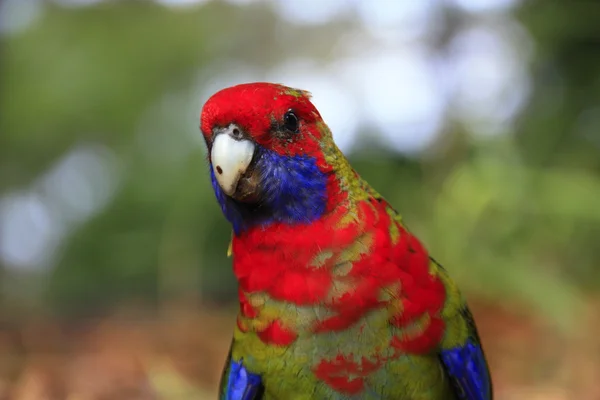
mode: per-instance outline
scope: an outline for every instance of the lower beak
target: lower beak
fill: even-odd
[[[232,124],[227,128],[217,133],[212,143],[211,156],[212,167],[217,181],[220,187],[226,195],[233,197],[236,193],[241,178],[248,170],[254,156],[255,148],[255,144],[251,141],[245,138],[240,134],[241,130],[236,125]]]

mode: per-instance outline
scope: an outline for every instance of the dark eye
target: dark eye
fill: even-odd
[[[298,118],[292,110],[288,110],[284,116],[283,123],[283,127],[288,131],[292,132],[297,133],[299,129],[299,122]]]

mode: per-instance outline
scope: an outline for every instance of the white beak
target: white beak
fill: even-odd
[[[219,185],[225,194],[230,196],[235,193],[239,179],[246,171],[252,160],[255,148],[254,143],[249,140],[239,137],[239,129],[234,125],[230,125],[226,131],[217,134],[213,141],[211,153],[211,161],[215,176]]]

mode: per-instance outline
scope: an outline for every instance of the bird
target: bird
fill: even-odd
[[[231,344],[219,386],[219,399],[224,400],[368,399],[379,400],[493,400],[491,376],[475,322],[463,296],[445,268],[430,256],[423,244],[407,228],[401,215],[355,171],[335,143],[331,132],[312,102],[308,91],[268,82],[254,82],[227,87],[213,94],[203,105],[200,116],[200,129],[207,147],[208,171],[217,202],[232,228],[230,248],[233,270],[238,283],[239,306]]]

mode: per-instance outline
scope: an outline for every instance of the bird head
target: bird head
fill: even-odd
[[[321,216],[335,199],[332,195],[335,166],[343,157],[335,145],[330,132],[311,100],[308,92],[277,84],[265,83],[252,83],[229,87],[218,92],[208,99],[201,112],[201,130],[207,145],[213,189],[225,215],[238,233],[249,227],[277,222],[292,224],[310,223]]]

